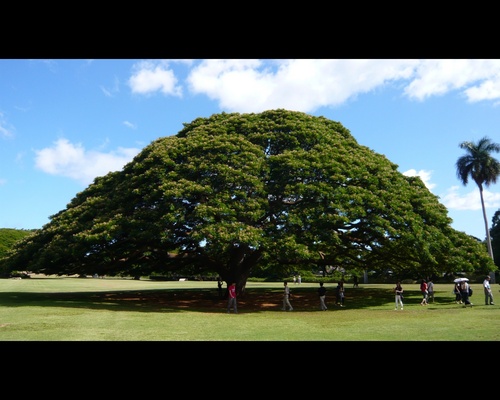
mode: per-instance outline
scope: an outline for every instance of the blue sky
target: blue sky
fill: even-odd
[[[448,210],[454,228],[482,239],[486,238],[478,187],[472,180],[465,186],[457,179],[455,163],[465,153],[458,145],[464,141],[476,141],[485,136],[500,144],[500,60],[494,59],[294,59],[159,60],[121,59],[0,59],[0,228],[34,229],[42,227],[98,176],[119,170],[147,145],[160,137],[174,135],[193,119],[223,112],[258,112],[279,108],[300,111],[338,121],[349,130],[358,143],[386,156],[403,174],[420,176],[430,190]],[[500,206],[500,181],[484,190],[488,223]],[[500,153],[493,153],[494,158],[500,159]]]

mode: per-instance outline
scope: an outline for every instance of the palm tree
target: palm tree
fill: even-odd
[[[463,184],[467,185],[469,177],[476,182],[479,188],[486,233],[488,253],[493,260],[493,253],[491,244],[491,240],[485,208],[483,193],[483,184],[487,187],[492,183],[496,183],[497,179],[500,175],[500,162],[491,156],[491,152],[500,152],[500,144],[494,143],[487,137],[484,137],[476,143],[465,141],[459,144],[459,147],[466,150],[467,154],[459,158],[456,163],[457,175]],[[492,282],[496,282],[494,273],[490,273]]]

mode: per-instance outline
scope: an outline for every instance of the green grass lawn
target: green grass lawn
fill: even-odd
[[[238,298],[239,314],[226,314],[226,301],[217,297],[217,282],[179,282],[105,278],[104,279],[61,277],[34,277],[29,279],[0,279],[0,341],[496,341],[500,340],[500,300],[499,285],[493,285],[496,306],[485,306],[481,283],[473,284],[474,294],[471,299],[475,306],[465,308],[456,304],[452,293],[453,283],[435,284],[435,302],[425,307],[420,305],[421,297],[418,284],[403,285],[405,290],[404,311],[394,311],[393,285],[379,284],[360,284],[358,289],[346,284],[346,308],[334,306],[334,284],[326,283],[328,311],[319,311],[318,284],[289,284],[293,293],[292,302],[294,312],[281,311],[282,282],[270,283],[248,282],[245,295]],[[196,300],[186,299],[186,294],[199,296]]]

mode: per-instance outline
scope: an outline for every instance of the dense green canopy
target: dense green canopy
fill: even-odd
[[[6,228],[0,228],[0,259],[7,254],[9,250],[13,247],[16,242],[29,235],[35,231],[33,230],[29,230]]]
[[[120,171],[98,178],[34,235],[17,247],[16,252],[3,262],[5,269],[19,269],[48,274],[94,274],[141,276],[186,268],[217,273],[226,281],[233,280],[242,288],[253,269],[260,268],[284,272],[320,264],[372,270],[414,271],[419,276],[427,276],[435,272],[468,271],[491,262],[483,246],[470,236],[452,229],[446,209],[417,177],[406,177],[385,157],[358,143],[346,128],[337,122],[303,113],[279,109],[258,113],[220,113],[188,123],[177,135],[159,138],[150,144]]]

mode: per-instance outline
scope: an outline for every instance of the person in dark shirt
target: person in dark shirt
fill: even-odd
[[[458,304],[462,304],[462,299],[460,290],[460,286],[459,282],[455,282],[454,287],[455,301]]]
[[[395,310],[398,310],[398,305],[400,305],[400,309],[403,310],[403,289],[400,281],[398,281],[395,288],[394,287],[395,297]]]
[[[217,279],[218,291],[219,298],[223,299],[223,292],[222,288],[223,284],[222,280],[219,276]]]
[[[340,282],[339,280],[336,290],[336,305],[339,305],[340,307],[344,307],[344,300],[345,296],[344,287],[344,283],[342,279]]]

